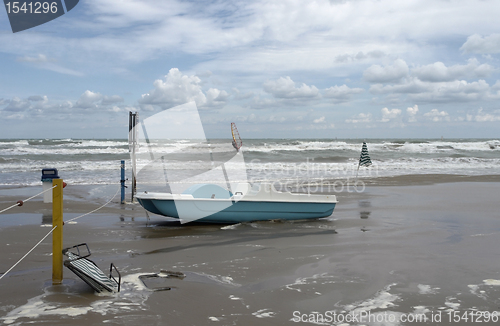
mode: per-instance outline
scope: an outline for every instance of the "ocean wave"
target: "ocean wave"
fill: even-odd
[[[40,182],[41,168],[57,168],[60,175],[70,179],[79,184],[104,184],[117,182],[121,159],[126,160],[126,174],[130,175],[131,166],[127,140],[80,140],[76,139],[44,140],[29,140],[14,139],[0,141],[0,184],[5,185],[21,184],[34,185]],[[368,148],[373,164],[370,168],[361,167],[359,171],[360,176],[392,176],[406,174],[421,174],[430,173],[476,175],[500,174],[500,140],[403,140],[381,139],[367,141]],[[356,173],[362,142],[358,140],[247,140],[243,148],[246,166],[230,162],[225,164],[226,172],[244,177],[244,172],[252,179],[262,179],[277,180],[296,177],[304,179],[345,177]],[[155,163],[147,169],[162,175],[164,167],[171,174],[178,175],[177,179],[213,168],[230,159],[236,154],[229,141],[225,140],[210,141],[210,147],[205,143],[189,140],[153,140],[148,144],[143,144],[137,149],[139,170],[151,163],[151,152],[164,156],[165,165]]]
[[[440,153],[454,151],[476,152],[496,150],[500,151],[500,140],[460,141],[394,141],[367,141],[368,148],[372,152],[390,152],[413,153]],[[280,143],[278,142],[268,142],[261,144],[252,145],[245,147],[245,151],[250,152],[258,152],[269,153],[285,151],[294,151],[298,152],[309,151],[337,151],[341,152],[346,151],[359,152],[361,148],[361,142],[332,141],[299,141],[291,143],[287,142]]]

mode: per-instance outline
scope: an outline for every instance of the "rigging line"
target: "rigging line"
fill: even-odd
[[[19,260],[8,270],[0,276],[0,280],[6,275],[14,268],[26,257],[39,245],[58,227],[56,226],[54,226],[36,245],[30,250]]]
[[[117,191],[113,197],[107,202],[101,206],[96,209],[91,211],[87,213],[76,217],[64,222],[65,223],[67,223],[75,220],[85,216],[93,213],[104,207],[108,204],[115,198],[118,193],[119,191],[120,193],[121,188],[119,187]]]
[[[0,214],[8,210],[17,206],[22,206],[23,203],[32,199],[48,191],[53,189],[54,188],[58,186],[56,185],[37,194],[24,200],[24,201],[19,202],[11,206],[0,211]]]

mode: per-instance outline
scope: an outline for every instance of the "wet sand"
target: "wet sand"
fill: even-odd
[[[361,317],[370,312],[373,323],[358,319],[345,325],[381,325],[436,324],[465,325],[476,324],[463,320],[463,314],[479,311],[490,314],[500,310],[500,270],[498,266],[498,249],[500,245],[500,216],[498,212],[498,193],[500,185],[496,177],[461,178],[454,176],[406,176],[367,185],[363,192],[345,192],[338,194],[339,203],[331,217],[312,221],[286,222],[275,221],[230,225],[181,224],[158,217],[147,218],[144,210],[137,204],[119,204],[116,198],[106,208],[64,226],[64,246],[87,242],[92,252],[91,258],[105,271],[112,261],[123,274],[122,292],[111,296],[95,295],[92,289],[65,267],[63,285],[51,286],[51,242],[48,238],[0,282],[0,324],[96,325],[104,323],[122,325],[283,325],[308,324],[341,325],[341,321],[328,319],[335,310],[338,318]],[[42,203],[41,196],[0,216],[0,272],[6,271],[51,229],[45,225],[51,223],[51,205]],[[117,186],[70,186],[65,189],[64,219],[68,220],[103,205],[115,192]],[[138,279],[138,275],[158,272],[162,270],[180,271],[186,275],[185,279],[164,278],[150,284],[173,287],[170,291],[150,291]],[[33,188],[0,189],[0,209],[42,190]],[[428,321],[407,323],[398,319],[424,313]]]

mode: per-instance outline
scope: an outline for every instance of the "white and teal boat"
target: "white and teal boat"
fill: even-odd
[[[169,192],[148,192],[138,193],[134,196],[146,210],[152,213],[179,219],[181,223],[193,222],[220,223],[236,223],[279,219],[286,220],[314,219],[331,216],[337,202],[335,195],[315,195],[277,191],[270,182],[248,184],[247,169],[243,156],[242,142],[235,124],[231,123],[232,146],[221,143],[211,143],[206,140],[203,127],[195,103],[191,102],[157,113],[141,122],[142,128],[133,123],[130,132],[131,156],[134,173],[150,190],[165,183],[165,187],[159,186]],[[186,142],[189,138],[189,145],[175,143],[176,138]],[[142,167],[138,168],[135,162],[138,157],[142,163]],[[137,139],[143,139],[142,145],[136,147]],[[195,185],[185,189],[190,183]]]
[[[152,213],[180,219],[181,224],[194,221],[209,223],[235,223],[281,219],[287,220],[315,219],[331,216],[337,202],[335,195],[315,195],[299,193],[283,192],[277,191],[271,183],[256,184],[252,186],[248,183],[239,183],[235,189],[234,194],[220,186],[213,184],[199,184],[186,189],[182,194],[160,193],[150,193],[146,192],[137,194],[136,197],[140,204],[148,211]]]

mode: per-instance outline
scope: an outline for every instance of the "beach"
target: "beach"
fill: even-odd
[[[64,247],[87,243],[92,251],[91,257],[104,271],[112,261],[122,273],[122,290],[117,295],[96,295],[91,288],[65,267],[63,285],[51,285],[51,242],[48,238],[0,282],[0,322],[4,324],[96,325],[104,323],[126,325],[148,324],[153,325],[289,325],[299,324],[336,325],[384,325],[435,324],[468,325],[478,322],[493,324],[500,307],[500,273],[497,260],[500,243],[500,229],[498,209],[499,176],[408,175],[368,180],[362,192],[346,189],[336,194],[339,202],[331,217],[316,220],[291,222],[275,221],[226,225],[181,224],[163,217],[149,215],[137,204],[120,204],[117,196],[105,207],[64,226]],[[6,271],[50,230],[51,207],[38,196],[21,207],[16,207],[1,215],[0,273]],[[68,220],[99,207],[115,194],[118,185],[70,185],[64,191],[64,220]],[[40,191],[41,187],[6,187],[0,189],[0,204],[3,208]],[[142,274],[158,273],[163,270],[182,272],[185,278],[159,278],[147,287],[137,277]],[[153,291],[149,288],[169,286],[171,290]]]

